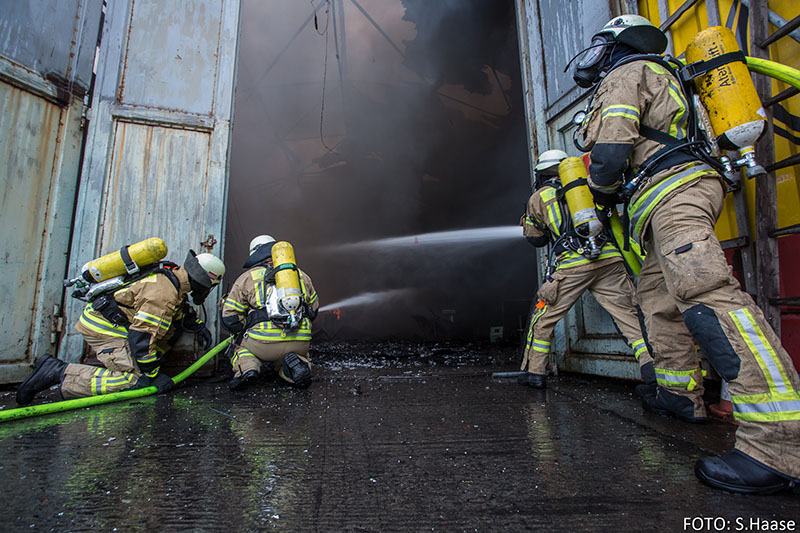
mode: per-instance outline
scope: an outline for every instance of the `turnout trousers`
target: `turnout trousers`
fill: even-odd
[[[261,371],[263,363],[270,363],[276,372],[280,373],[285,355],[291,352],[296,353],[303,362],[311,364],[308,355],[310,341],[263,341],[251,338],[246,333],[243,340],[235,349],[231,362],[234,372],[234,377],[238,377],[251,370]]]
[[[82,364],[67,364],[61,386],[61,394],[66,399],[78,398],[111,393],[127,390],[134,386],[141,375],[137,365],[129,349],[127,339],[123,337],[98,337],[83,335],[86,341],[95,351],[98,359],[106,368]]]
[[[692,400],[696,416],[705,416],[702,381],[695,341],[719,375],[728,381],[735,417],[739,424],[736,433],[736,448],[778,472],[800,479],[800,380],[791,360],[778,338],[751,297],[740,289],[714,232],[714,226],[723,206],[724,193],[718,177],[705,177],[655,206],[645,236],[647,255],[638,278],[637,293],[653,355],[660,396],[663,391]]]
[[[621,259],[604,261],[587,269],[585,266],[558,270],[552,275],[553,279],[542,284],[537,294],[537,301],[532,312],[521,369],[536,374],[546,374],[554,329],[558,321],[564,316],[587,288],[605,310],[609,312],[627,344],[632,348],[640,366],[652,361],[642,334],[635,302],[634,287]]]

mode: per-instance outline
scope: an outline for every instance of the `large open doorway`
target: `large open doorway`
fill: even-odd
[[[513,1],[337,0],[243,2],[226,233],[227,284],[233,283],[247,254],[250,238],[263,232],[294,244],[299,265],[313,277],[324,309],[315,326],[318,336],[349,339],[400,338],[425,340],[519,338],[536,283],[535,255],[516,227],[529,193],[528,158]],[[355,306],[342,301],[358,296]],[[430,238],[427,233],[452,232]]]

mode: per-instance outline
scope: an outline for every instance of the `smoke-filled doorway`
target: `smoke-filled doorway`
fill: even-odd
[[[324,308],[314,325],[315,338],[441,340],[519,339],[536,285],[535,255],[517,226],[529,193],[528,158],[513,0],[273,0],[269,2],[243,0],[242,10],[225,251],[228,288],[241,272],[250,238],[265,233],[294,244],[298,265],[312,277]]]

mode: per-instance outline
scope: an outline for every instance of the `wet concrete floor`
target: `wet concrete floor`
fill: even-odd
[[[0,531],[171,530],[212,531],[516,531],[687,531],[685,518],[721,517],[733,532],[753,519],[800,521],[800,497],[791,493],[763,497],[734,495],[710,489],[697,481],[692,470],[696,459],[731,448],[734,426],[717,420],[699,427],[641,412],[630,382],[565,374],[550,380],[548,390],[540,391],[491,378],[491,372],[515,370],[512,360],[477,347],[434,347],[422,345],[364,345],[347,355],[347,345],[328,345],[316,350],[315,382],[300,392],[271,379],[243,392],[231,392],[225,383],[193,380],[170,394],[0,424]],[[13,390],[0,391],[0,409],[14,408]],[[56,391],[47,391],[39,401],[58,399]]]

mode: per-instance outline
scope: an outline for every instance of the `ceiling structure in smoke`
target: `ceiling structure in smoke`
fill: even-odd
[[[336,253],[336,244],[451,230],[516,225],[530,190],[513,1],[484,0],[312,0],[274,0],[270,2],[243,1],[232,149],[225,261],[230,265],[229,285],[240,272],[250,238],[262,232],[294,243],[300,267],[311,275],[325,305],[364,293],[389,294],[383,306],[342,308],[336,320],[322,315],[316,325],[332,336],[442,338],[450,336],[487,337],[490,325],[519,324],[518,309],[525,309],[535,287],[534,255],[523,239],[478,240],[433,250],[379,249]]]

